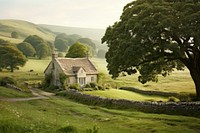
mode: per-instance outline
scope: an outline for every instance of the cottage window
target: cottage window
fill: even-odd
[[[91,77],[91,82],[94,82],[94,77]]]
[[[82,85],[80,86],[85,85],[85,78],[79,78],[79,84]]]

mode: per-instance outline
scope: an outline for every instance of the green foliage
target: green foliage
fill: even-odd
[[[64,73],[60,73],[59,76],[60,82],[62,87],[64,88],[67,84],[68,75],[67,77]]]
[[[12,44],[8,41],[1,39],[0,40],[0,45],[9,45]]]
[[[44,44],[46,43],[41,43],[37,46],[36,51],[36,53],[39,59],[45,58],[50,55],[50,50],[48,46],[49,45]]]
[[[97,56],[99,58],[105,58],[106,50],[100,49],[99,51],[98,49]]]
[[[11,33],[11,37],[14,38],[19,38],[19,36],[18,32],[14,31],[12,32]]]
[[[94,55],[96,52],[96,44],[89,38],[81,38],[76,41],[79,42],[88,46],[91,48],[91,51]]]
[[[60,33],[62,34],[58,34],[55,39],[56,40],[61,39],[67,42],[68,46],[70,46],[77,42],[78,39],[82,37],[81,36],[76,34],[68,35],[64,34],[66,33]]]
[[[58,38],[59,39],[56,39],[54,43],[55,47],[55,49],[56,47],[58,51],[66,52],[68,48],[68,44],[67,40],[62,39]]]
[[[98,133],[99,129],[99,127],[95,126],[94,125],[93,129],[86,129],[86,133]]]
[[[168,98],[168,102],[176,102],[176,100],[177,98],[172,96]]]
[[[174,69],[183,70],[185,66],[190,70],[191,74],[196,86],[197,97],[200,99],[200,67],[196,64],[200,64],[200,51],[199,47],[200,31],[196,29],[200,28],[199,21],[200,23],[200,2],[191,0],[185,1],[179,1],[157,0],[153,1],[145,0],[138,0],[130,3],[125,6],[119,22],[117,22],[112,26],[108,27],[102,41],[107,43],[109,48],[106,58],[107,59],[109,72],[112,76],[114,78],[118,77],[120,72],[125,72],[128,74],[135,74],[138,70],[140,74],[138,79],[141,83],[145,83],[149,81],[157,82],[159,74],[166,76],[170,74]]]
[[[80,92],[81,89],[79,84],[77,83],[73,83],[75,84],[72,84],[68,87],[71,89],[79,90]]]
[[[25,65],[26,61],[27,61],[25,57],[16,47],[12,46],[0,46],[0,61],[1,59],[0,65],[0,69],[6,68],[7,69],[11,71],[12,73],[14,70],[15,69],[19,69],[18,66],[22,66],[21,67]]]
[[[59,133],[78,133],[77,128],[73,126],[70,125],[59,129],[58,132]]]
[[[69,49],[68,54],[67,52],[66,57],[73,58],[82,58],[87,56],[87,52],[88,50],[86,46],[82,44],[77,42],[78,43],[73,44]]]
[[[45,77],[42,83],[42,85],[44,89],[48,89],[50,87],[52,78],[52,74],[48,74],[50,75],[45,75]]]
[[[58,53],[58,57],[64,57],[64,54],[60,52]]]
[[[11,84],[16,84],[16,80],[10,77],[4,77],[0,79],[0,86],[6,86],[8,84],[6,83]]]
[[[54,47],[52,43],[47,41],[46,41],[40,37],[36,35],[31,35],[29,36],[23,41],[29,43],[32,45],[36,52],[36,54],[40,60],[41,59],[51,55],[51,52]]]
[[[36,53],[35,49],[33,47],[30,43],[24,42],[20,43],[17,45],[17,47],[21,52],[23,52],[23,54],[27,57],[33,57]]]

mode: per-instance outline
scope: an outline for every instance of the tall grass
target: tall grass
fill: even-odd
[[[170,92],[178,92],[178,93],[182,92],[191,93],[195,93],[195,87],[192,78],[191,78],[188,70],[186,68],[185,71],[173,71],[169,76],[165,77],[159,76],[159,80],[157,83],[153,82],[149,82],[145,84],[141,84],[138,80],[138,78],[137,78],[139,74],[123,76],[118,77],[116,80],[112,79],[110,75],[108,75],[108,72],[106,67],[107,65],[106,60],[104,59],[93,58],[92,60],[95,64],[100,72],[104,73],[104,75],[100,83],[105,84],[110,84],[115,87],[123,87],[121,86],[128,87],[133,87],[144,90],[152,90]]]
[[[83,105],[72,101],[57,97],[46,100],[39,100],[19,102],[4,102],[0,101],[0,131],[10,132],[14,131],[15,133],[19,132],[57,132],[62,130],[68,130],[72,127],[76,129],[78,133],[84,133],[90,129],[92,130],[95,125],[98,129],[98,133],[123,133],[146,132],[183,132],[198,133],[200,125],[200,119],[198,118],[182,116],[174,116],[159,114],[152,114],[144,113],[129,111],[115,110],[107,109],[99,107]]]

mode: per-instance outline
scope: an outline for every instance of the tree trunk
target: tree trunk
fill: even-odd
[[[200,71],[198,70],[193,69],[189,71],[191,72],[190,73],[195,85],[196,89],[196,96],[197,100],[200,100]]]

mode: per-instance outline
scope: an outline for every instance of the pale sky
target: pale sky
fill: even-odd
[[[133,0],[0,0],[0,19],[17,19],[29,21],[38,24],[46,24],[66,26],[76,27],[91,28],[101,28],[106,29],[109,25],[113,25],[115,23],[114,22],[118,21],[120,16],[121,16],[123,8],[126,4],[132,1]]]

